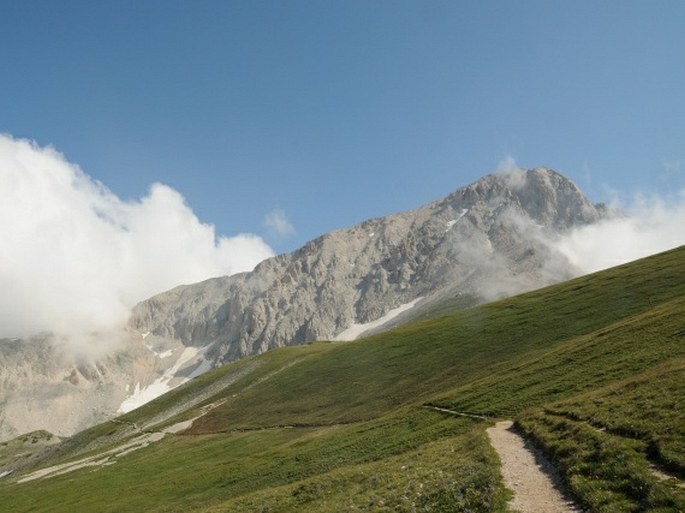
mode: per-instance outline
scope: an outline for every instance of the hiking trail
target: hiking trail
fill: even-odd
[[[511,508],[522,513],[582,513],[580,509],[574,506],[573,502],[566,498],[561,491],[559,479],[554,468],[539,452],[533,448],[511,429],[512,421],[503,421],[486,430],[492,445],[500,457],[501,463],[501,470],[505,485],[514,492],[514,496],[510,503]]]

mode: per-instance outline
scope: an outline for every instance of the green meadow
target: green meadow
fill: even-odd
[[[14,461],[18,470],[0,480],[0,510],[10,512],[434,512],[506,512],[510,494],[501,481],[498,458],[484,431],[498,419],[514,419],[518,430],[548,455],[574,499],[588,512],[685,512],[685,247],[650,258],[490,304],[460,310],[436,309],[438,315],[348,344],[321,342],[271,351],[214,370],[128,414],[85,431],[55,446],[21,452],[17,441],[0,448],[0,462]],[[34,469],[91,456],[97,457],[143,433],[153,433],[194,417],[193,427],[99,465],[19,483]],[[480,416],[470,417],[435,411],[429,406]]]

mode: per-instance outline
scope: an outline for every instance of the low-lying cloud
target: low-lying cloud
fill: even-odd
[[[685,244],[685,189],[668,200],[655,196],[638,195],[629,205],[613,204],[610,210],[623,212],[625,215],[617,215],[598,223],[577,228],[555,242],[554,246],[568,258],[570,262],[585,273],[597,271],[670,249]]]
[[[561,252],[576,269],[578,273],[590,273],[628,262],[677,247],[685,244],[685,189],[666,198],[656,194],[636,193],[628,203],[622,203],[614,192],[615,198],[607,208],[608,215],[606,219],[597,223],[576,228],[558,238],[540,234],[532,227],[538,239],[553,250]],[[519,167],[514,157],[508,155],[500,160],[496,171],[506,179],[508,185],[514,189],[520,188],[525,182],[525,170]],[[665,170],[671,175],[681,172],[681,162],[663,162]]]
[[[250,270],[263,259],[273,255],[271,248],[258,236],[244,233],[233,237],[217,236],[213,226],[201,222],[177,191],[162,184],[153,184],[146,196],[134,201],[123,201],[101,184],[95,181],[53,149],[40,147],[29,141],[0,135],[0,337],[24,337],[47,331],[69,338],[116,329],[124,325],[130,308],[138,301],[182,283],[196,282],[210,277]]]

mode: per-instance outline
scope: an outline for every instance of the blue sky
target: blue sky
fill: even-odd
[[[549,166],[569,176],[596,202],[610,199],[609,189],[629,198],[638,191],[668,196],[685,187],[685,3],[678,1],[501,1],[195,1],[4,1],[0,2],[0,132],[52,146],[123,200],[143,198],[153,183],[163,182],[181,193],[196,215],[226,237],[243,232],[259,234],[278,252],[293,250],[317,235],[373,217],[413,208],[441,197],[495,169],[500,161],[511,156],[522,167]],[[280,235],[265,225],[266,216],[281,211],[295,229]]]

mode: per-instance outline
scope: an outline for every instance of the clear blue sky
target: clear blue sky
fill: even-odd
[[[66,1],[4,0],[0,2],[0,132],[51,145],[122,198],[141,198],[155,181],[179,190],[202,221],[214,224],[221,235],[249,232],[261,235],[278,251],[287,251],[324,232],[369,218],[416,207],[445,195],[495,169],[501,159],[511,155],[521,167],[549,166],[570,176],[595,202],[608,199],[607,186],[628,196],[637,191],[672,193],[685,187],[685,1],[403,1],[395,0],[329,1]],[[268,233],[263,224],[265,215],[277,207],[285,213],[297,232],[283,239]]]

